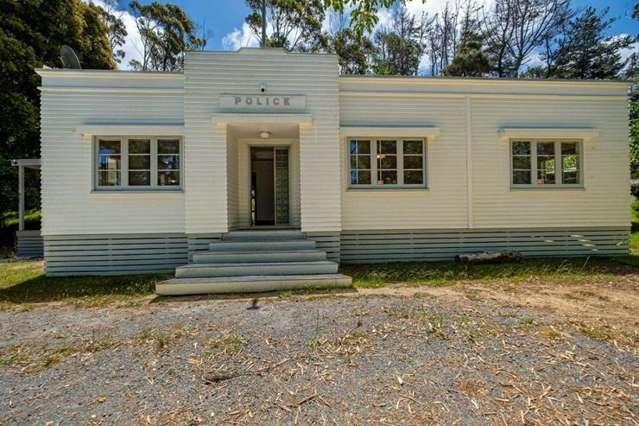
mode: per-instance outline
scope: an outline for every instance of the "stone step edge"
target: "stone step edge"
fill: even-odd
[[[333,274],[293,275],[253,276],[218,277],[210,278],[176,278],[155,284],[155,294],[169,296],[207,294],[242,293],[248,293],[315,288],[344,288],[352,286],[352,278],[342,274],[337,273]]]
[[[235,262],[225,263],[199,263],[197,264],[193,263],[180,266],[176,269],[186,269],[209,268],[236,267],[258,267],[279,266],[283,264],[287,266],[299,266],[297,265],[308,266],[333,265],[337,262],[325,260],[320,261],[312,261],[290,262],[271,262],[239,263]]]

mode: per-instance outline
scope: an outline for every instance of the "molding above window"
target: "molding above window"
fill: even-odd
[[[86,124],[78,127],[74,130],[84,137],[98,135],[125,135],[134,136],[161,135],[164,137],[180,137],[184,135],[184,123],[162,124],[113,124],[107,123],[105,124]]]
[[[501,128],[498,132],[500,139],[504,142],[508,142],[512,139],[578,139],[585,142],[589,141],[599,136],[599,130],[594,128]]]
[[[398,138],[415,138],[426,139],[431,143],[440,136],[440,129],[437,127],[411,126],[340,126],[340,136],[350,138],[362,138],[360,137],[373,138],[387,137]]]

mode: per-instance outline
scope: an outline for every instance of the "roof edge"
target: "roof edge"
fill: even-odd
[[[455,77],[431,76],[400,76],[362,75],[340,75],[337,80],[340,80],[357,83],[367,83],[374,82],[384,84],[431,84],[465,84],[488,85],[504,84],[529,85],[608,85],[620,87],[629,87],[635,82],[628,80],[601,80],[589,79],[585,80],[571,79],[527,79],[505,78]]]

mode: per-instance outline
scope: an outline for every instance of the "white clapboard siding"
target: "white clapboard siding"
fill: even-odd
[[[627,103],[623,100],[614,101],[542,99],[472,99],[472,110],[473,214],[475,227],[486,228],[503,227],[568,226],[630,226],[629,198],[628,136]],[[584,189],[551,191],[547,190],[510,190],[510,153],[509,142],[498,140],[495,129],[502,127],[589,127],[598,129],[599,134],[596,138],[582,143],[583,153]]]
[[[136,232],[184,232],[184,197],[182,193],[93,193],[93,150],[91,137],[83,137],[76,130],[80,126],[97,123],[116,124],[174,124],[183,122],[183,77],[179,74],[123,73],[117,72],[42,70],[41,134],[43,235],[98,234]]]
[[[425,99],[397,97],[393,98],[341,95],[341,125],[350,126],[373,126],[387,125],[391,127],[402,125],[436,126],[440,128],[441,137],[433,141],[427,141],[427,190],[352,190],[348,188],[348,163],[347,140],[343,140],[341,153],[343,176],[343,229],[459,228],[466,227],[466,154],[465,128],[463,121],[464,99],[431,98]]]
[[[626,83],[608,82],[578,82],[392,78],[340,77],[340,122],[342,126],[389,126],[439,127],[441,135],[427,147],[427,190],[352,190],[348,188],[346,139],[342,141],[342,221],[344,230],[504,228],[591,226],[629,226],[629,192]],[[498,130],[511,127],[540,128],[595,128],[600,136],[584,143],[585,190],[510,190],[509,144],[500,139]]]
[[[238,52],[188,52],[185,65],[185,119],[187,144],[184,158],[190,166],[187,170],[186,215],[186,233],[223,232],[228,230],[226,130],[213,125],[212,116],[219,111],[219,95],[225,93],[256,93],[260,84],[266,83],[268,94],[305,94],[307,98],[306,112],[313,115],[313,127],[300,130],[301,200],[302,229],[306,231],[335,231],[340,229],[341,209],[339,170],[337,63],[336,57],[331,55],[288,54],[282,50],[272,49],[266,50],[244,49]]]

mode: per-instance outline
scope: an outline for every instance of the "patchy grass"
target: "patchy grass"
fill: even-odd
[[[228,334],[218,338],[212,338],[206,341],[204,345],[206,356],[213,356],[221,354],[236,354],[241,352],[246,345],[247,342],[238,336],[232,334]]]
[[[21,345],[17,345],[4,348],[0,351],[0,368],[18,367],[23,371],[29,373],[36,373],[69,359],[84,356],[117,347],[118,343],[110,338],[106,338],[101,340],[90,339],[77,342],[59,347],[42,347]]]
[[[59,278],[45,277],[43,269],[43,263],[39,261],[12,261],[0,264],[0,309],[29,309],[39,303],[58,302],[85,307],[100,307],[109,305],[124,306],[136,305],[145,301],[153,294],[155,283],[167,278],[167,275],[142,275],[91,277],[67,277]]]
[[[428,263],[412,262],[364,265],[344,265],[341,269],[342,273],[352,276],[354,286],[362,288],[375,288],[394,283],[405,283],[411,285],[446,286],[470,281],[493,283],[506,282],[514,284],[541,280],[551,283],[578,283],[608,278],[629,272],[627,266],[639,266],[639,256],[628,256],[624,257],[606,259],[598,258],[581,258],[565,260],[557,259],[531,260],[502,264],[466,264],[447,262]]]

